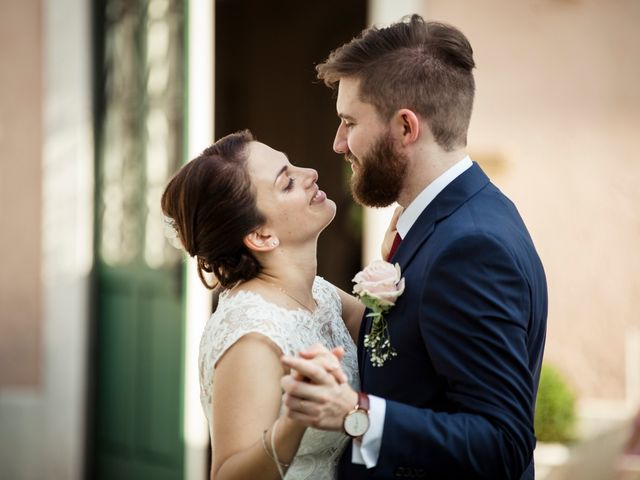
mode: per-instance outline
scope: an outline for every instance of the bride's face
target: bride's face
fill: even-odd
[[[260,142],[252,141],[249,145],[248,160],[248,170],[253,184],[257,191],[257,206],[267,219],[265,226],[273,230],[281,243],[303,241],[318,235],[331,221],[335,215],[336,206],[317,185],[318,175],[314,169],[297,167],[291,164],[286,155]]]

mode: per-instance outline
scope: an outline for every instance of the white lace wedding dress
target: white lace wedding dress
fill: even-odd
[[[207,322],[200,344],[199,360],[200,372],[201,402],[209,423],[210,435],[212,431],[212,399],[214,367],[225,351],[244,335],[253,332],[264,335],[274,342],[284,354],[293,355],[315,343],[320,343],[329,348],[342,345],[345,349],[343,368],[353,389],[359,390],[356,348],[341,317],[341,302],[335,287],[320,277],[315,277],[312,292],[318,306],[313,314],[304,310],[287,310],[269,302],[257,293],[242,291],[229,295],[224,291],[220,296],[217,309]],[[286,480],[317,479],[335,479],[335,468],[348,439],[342,432],[326,432],[309,428],[304,435],[297,453],[285,476]],[[213,449],[216,441],[212,435]]]

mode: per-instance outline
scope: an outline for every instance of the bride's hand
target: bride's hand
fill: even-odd
[[[309,360],[311,360],[319,365],[332,375],[339,384],[349,382],[341,367],[340,362],[344,356],[345,353],[343,347],[335,347],[329,351],[318,342],[305,350],[299,352],[300,357]],[[298,372],[292,371],[294,378],[301,381],[303,378]]]
[[[387,228],[381,247],[381,251],[382,259],[387,261],[397,232],[397,222],[404,209],[402,206],[398,206],[394,212],[388,228]]]

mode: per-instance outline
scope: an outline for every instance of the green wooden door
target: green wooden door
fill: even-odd
[[[103,268],[99,278],[100,289],[99,318],[97,331],[98,343],[96,414],[96,475],[92,478],[117,479],[182,479],[183,445],[181,431],[181,393],[182,326],[179,297],[171,289],[171,282],[158,273],[137,268]]]
[[[164,239],[160,197],[164,186],[181,161],[183,149],[183,30],[184,18],[182,2],[163,0],[95,0],[94,5],[96,36],[96,179],[96,329],[93,456],[90,478],[107,479],[182,479],[184,443],[182,434],[183,360],[183,304],[181,255]]]

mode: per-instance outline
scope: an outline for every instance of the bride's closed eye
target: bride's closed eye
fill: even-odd
[[[291,191],[295,185],[295,177],[290,177],[287,185],[284,189],[284,191]]]

